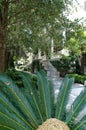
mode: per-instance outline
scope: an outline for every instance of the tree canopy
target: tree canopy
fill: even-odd
[[[74,52],[79,55],[81,54],[81,51],[86,52],[86,27],[85,29],[84,25],[78,23],[78,20],[74,20],[76,21],[70,23],[69,21],[68,26],[69,26],[66,30],[66,45],[68,48],[70,50]]]
[[[25,47],[28,50],[32,48],[33,52],[37,54],[38,48],[43,51],[47,53],[50,52],[51,40],[53,39],[55,47],[56,50],[60,50],[63,46],[63,37],[64,39],[63,32],[66,27],[67,29],[68,23],[68,21],[65,15],[65,10],[67,10],[69,3],[71,6],[72,2],[71,0],[1,0],[0,3],[0,35],[0,46],[2,46],[1,49],[2,51],[0,55],[2,55],[3,50],[2,48],[6,48],[7,49],[11,52],[16,54],[19,55],[19,50]],[[1,56],[0,60],[1,59],[3,59],[6,57]],[[6,62],[6,60],[4,61],[2,61],[2,63]],[[4,56],[6,54],[4,53],[3,53]]]
[[[8,44],[7,42],[8,47],[12,49],[17,49],[15,48],[24,46],[28,48],[30,47],[34,49],[34,51],[37,51],[38,47],[41,49],[46,51],[47,47],[50,47],[50,42],[52,38],[54,39],[54,43],[56,43],[58,48],[59,46],[60,48],[62,41],[62,33],[64,26],[63,11],[67,8],[68,0],[62,1],[64,0],[40,0],[8,0],[9,7],[8,10],[8,20],[7,31],[8,31],[7,40]],[[60,47],[59,45],[60,43]],[[45,46],[46,44],[46,48]]]

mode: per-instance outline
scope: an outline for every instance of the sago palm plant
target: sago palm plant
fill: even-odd
[[[25,73],[27,72],[20,72],[20,76],[22,77],[22,81],[24,86],[20,89],[8,76],[1,74],[0,75],[0,130],[6,130],[4,129],[13,130],[86,130],[86,113],[81,119],[76,122],[79,113],[85,108],[86,100],[86,88],[84,88],[84,89],[76,99],[71,106],[69,110],[66,109],[72,84],[74,83],[73,79],[65,78],[64,79],[62,84],[59,90],[59,94],[57,96],[57,100],[55,100],[55,96],[52,83],[48,81],[46,75],[44,71],[39,71],[36,75]]]

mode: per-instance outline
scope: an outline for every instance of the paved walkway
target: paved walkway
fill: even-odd
[[[60,85],[61,85],[63,78],[62,79],[59,75],[59,71],[58,73],[57,71],[53,65],[48,61],[43,61],[42,64],[44,68],[47,72],[47,75],[48,79],[52,81],[54,86],[55,94],[56,96],[58,94]],[[67,106],[69,109],[71,105],[76,98],[84,88],[85,87],[81,84],[75,83],[72,85],[72,89],[70,95],[69,101]],[[86,109],[80,114],[84,115],[85,112],[86,114]],[[81,115],[80,116],[81,118]]]

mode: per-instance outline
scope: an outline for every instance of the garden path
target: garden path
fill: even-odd
[[[59,88],[62,82],[63,78],[62,79],[59,75],[59,73],[53,65],[48,61],[42,61],[42,64],[44,68],[47,72],[47,76],[49,80],[51,80],[54,86],[54,91],[56,96],[57,95],[59,91]],[[76,98],[80,93],[83,89],[84,91],[84,85],[76,83],[75,82],[72,86],[72,90],[71,91],[70,96],[67,107],[70,108],[70,106]],[[86,114],[86,107],[85,110],[81,112],[80,118],[81,116],[82,115],[83,116],[85,112]]]

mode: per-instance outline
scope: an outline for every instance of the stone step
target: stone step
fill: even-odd
[[[50,79],[59,77],[59,72],[57,72],[56,68],[48,61],[42,61],[42,65],[47,72],[47,77]]]

